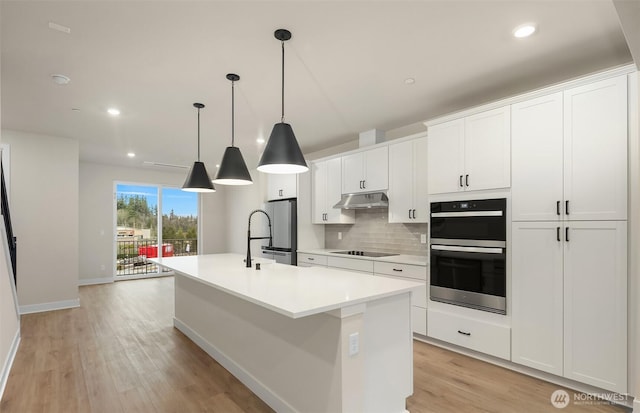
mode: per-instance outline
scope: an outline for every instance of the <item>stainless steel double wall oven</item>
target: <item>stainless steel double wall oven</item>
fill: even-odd
[[[430,233],[431,237],[430,258],[430,296],[432,300],[503,314],[506,314],[506,198],[494,199],[431,203],[431,218]]]

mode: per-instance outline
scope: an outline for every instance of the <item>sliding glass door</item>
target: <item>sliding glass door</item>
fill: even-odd
[[[198,198],[196,193],[188,193],[176,188],[163,187],[159,185],[125,184],[117,183],[115,193],[116,237],[115,244],[116,258],[115,269],[116,279],[126,279],[161,276],[163,271],[147,259],[150,258],[197,254],[198,240]]]

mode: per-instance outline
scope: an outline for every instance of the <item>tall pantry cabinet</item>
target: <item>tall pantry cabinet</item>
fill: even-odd
[[[512,105],[512,361],[524,365],[619,393],[627,393],[627,83],[626,76],[619,76]]]

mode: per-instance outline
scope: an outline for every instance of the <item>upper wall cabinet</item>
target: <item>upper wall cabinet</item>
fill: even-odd
[[[330,160],[311,162],[312,184],[312,223],[317,224],[342,223],[355,223],[355,210],[345,210],[333,208],[333,206],[341,200],[342,175],[341,170],[341,158],[328,159]]]
[[[267,200],[273,200],[291,198],[297,197],[297,174],[269,174],[267,178]]]
[[[389,204],[388,215],[390,223],[426,223],[428,219],[427,180],[427,138],[419,138],[399,143],[389,145]]]
[[[376,148],[363,151],[348,155],[342,156],[342,192],[344,194],[387,190],[388,186],[388,146],[383,146]]]
[[[429,194],[436,194],[475,190],[506,188],[510,186],[510,108],[509,106],[487,111],[463,118],[435,125],[429,127],[428,140],[428,186]]]
[[[512,105],[512,153],[513,169],[512,202],[512,219],[516,221],[585,220],[624,220],[627,216],[627,93],[626,76],[620,76]]]

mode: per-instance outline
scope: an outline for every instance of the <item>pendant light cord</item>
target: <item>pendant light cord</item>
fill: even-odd
[[[232,115],[231,113],[232,121],[232,142],[231,147],[235,146],[234,143],[235,127],[235,123],[234,110],[235,106],[234,91],[234,87],[235,81],[232,81]]]
[[[281,122],[284,123],[284,85],[285,77],[284,72],[285,58],[284,41],[281,41],[282,49],[282,87],[281,94],[282,98],[281,109]]]
[[[198,137],[197,144],[198,162],[200,162],[200,108],[197,108],[197,119],[198,123],[197,128],[197,135]]]

